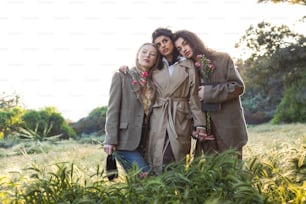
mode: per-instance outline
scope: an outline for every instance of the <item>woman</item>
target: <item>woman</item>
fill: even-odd
[[[179,56],[174,44],[174,37],[171,30],[163,28],[159,28],[152,33],[152,41],[157,46],[159,51],[163,57],[163,61],[164,65],[162,69],[153,71],[153,81],[157,88],[156,96],[156,100],[152,108],[152,113],[150,117],[150,125],[149,138],[147,142],[147,152],[146,157],[149,163],[158,175],[163,171],[164,166],[174,161],[178,161],[185,158],[186,155],[190,153],[191,139],[191,133],[193,126],[197,127],[197,132],[202,131],[201,127],[205,124],[205,120],[204,116],[201,112],[198,96],[198,81],[193,62]]]
[[[152,41],[157,46],[159,51],[163,58],[163,68],[154,70],[152,74],[153,82],[157,88],[156,93],[156,100],[152,108],[152,112],[150,116],[150,123],[149,136],[146,142],[146,152],[145,157],[153,171],[157,174],[161,174],[167,164],[184,159],[186,155],[190,153],[192,128],[198,133],[201,132],[204,134],[203,129],[205,122],[205,118],[200,109],[200,102],[198,98],[198,81],[193,62],[182,57],[180,57],[174,45],[174,37],[171,30],[164,28],[157,28],[152,34]],[[122,73],[127,69],[123,65],[120,69]]]
[[[110,94],[106,119],[106,136],[104,144],[104,151],[109,155],[115,152],[116,158],[127,172],[131,169],[134,163],[144,172],[148,172],[149,168],[143,157],[142,146],[143,138],[145,135],[145,128],[148,122],[148,115],[155,98],[155,88],[152,82],[152,71],[160,65],[161,63],[160,55],[155,45],[151,43],[145,43],[138,50],[136,58],[136,66],[129,70],[127,74],[123,74],[118,72],[113,75],[112,81],[110,89]]]
[[[202,84],[199,89],[199,97],[203,104],[202,107],[208,117],[207,120],[210,120],[209,126],[208,134],[212,134],[216,140],[214,141],[205,141],[197,143],[196,151],[198,155],[203,151],[206,152],[218,152],[233,148],[237,150],[239,154],[238,158],[242,159],[242,148],[247,142],[248,138],[245,119],[241,102],[240,96],[244,93],[245,85],[230,56],[226,53],[217,52],[206,48],[201,40],[196,34],[186,30],[182,30],[175,33],[175,45],[181,55],[195,62],[199,67],[199,72],[201,79]],[[207,109],[204,107],[210,107]]]

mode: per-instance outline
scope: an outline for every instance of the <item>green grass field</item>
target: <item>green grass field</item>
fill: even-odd
[[[36,152],[42,152],[31,154],[27,153],[26,149],[29,149],[21,144],[9,149],[4,149],[0,148],[0,175],[6,175],[7,176],[11,174],[21,173],[23,169],[34,166],[40,168],[46,169],[56,163],[63,162],[73,163],[81,169],[85,171],[92,172],[96,170],[97,165],[104,166],[105,153],[104,152],[101,144],[81,144],[76,141],[64,141],[54,144],[46,143],[39,143],[38,147],[33,144],[36,148]],[[306,124],[292,124],[278,125],[262,124],[264,125],[248,126],[249,140],[243,150],[244,158],[248,158],[255,155],[281,148],[284,146],[299,146],[306,143]]]
[[[217,196],[220,202],[228,199],[232,199],[232,203],[274,203],[292,203],[301,204],[306,202],[306,183],[305,179],[306,153],[306,124],[291,124],[279,125],[264,124],[248,127],[249,141],[243,150],[244,168],[253,175],[251,180],[244,176],[243,170],[237,166],[237,163],[227,157],[222,157],[206,161],[204,170],[200,163],[189,171],[186,171],[184,166],[176,166],[174,172],[165,173],[162,177],[148,179],[142,183],[133,177],[127,179],[120,166],[118,184],[113,185],[101,180],[105,163],[105,155],[101,143],[103,137],[78,141],[63,141],[54,143],[46,142],[34,142],[20,143],[10,148],[0,148],[0,204],[11,203],[12,199],[19,199],[23,203],[50,203],[39,201],[41,195],[41,199],[52,199],[64,201],[71,198],[74,202],[82,201],[90,195],[91,204],[102,198],[104,203],[120,203],[123,195],[127,201],[137,199],[140,194],[142,200],[151,200],[153,204],[168,201],[176,203],[192,203],[193,198],[199,202],[205,200],[205,204],[213,204],[218,202],[207,202],[200,194],[213,198]],[[19,189],[17,194],[25,197],[15,196],[14,189]],[[194,188],[198,185],[206,184],[200,188]],[[201,175],[201,179],[192,174]],[[37,192],[44,190],[43,195]],[[213,179],[209,183],[208,178]],[[260,197],[265,195],[266,199]],[[191,187],[186,189],[186,185]],[[23,186],[27,186],[25,191]],[[216,189],[212,193],[211,189]]]

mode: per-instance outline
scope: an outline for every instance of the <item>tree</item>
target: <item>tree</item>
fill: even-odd
[[[0,108],[5,109],[9,109],[15,107],[20,106],[20,97],[19,95],[15,93],[11,94],[6,94],[8,93],[3,92],[0,97]]]
[[[276,3],[283,3],[287,2],[293,4],[295,4],[306,5],[306,0],[259,0],[256,2],[261,3],[271,2]]]
[[[303,38],[303,35],[294,33],[290,30],[288,26],[284,25],[278,26],[274,26],[267,22],[262,22],[257,24],[257,28],[252,25],[247,29],[245,35],[243,35],[236,46],[244,50],[251,50],[252,52],[250,59],[256,60],[258,57],[263,56],[270,57],[278,50],[289,46],[294,44],[302,38]]]
[[[75,123],[71,124],[72,127],[78,135],[86,134],[84,135],[92,134],[101,135],[105,134],[105,124],[107,108],[106,106],[101,106],[103,107],[98,107],[94,109],[90,112],[86,118],[82,118],[82,119]]]
[[[37,134],[42,135],[44,135],[45,130],[49,130],[47,135],[45,136],[47,137],[62,134],[62,138],[67,139],[71,137],[76,137],[76,133],[74,131],[67,123],[61,115],[62,114],[58,113],[54,107],[46,107],[43,109],[38,111],[34,110],[27,110],[27,111],[22,117],[23,122],[24,120],[24,128],[32,130],[37,130]]]
[[[292,96],[296,94],[299,95],[296,91],[304,88],[300,87],[305,79],[303,78],[306,66],[306,51],[305,47],[306,39],[303,35],[291,32],[289,28],[284,25],[277,27],[265,22],[261,22],[255,27],[251,26],[246,32],[246,34],[242,37],[238,46],[246,47],[252,50],[252,54],[246,61],[246,69],[244,75],[247,87],[251,87],[246,92],[242,102],[249,108],[259,111],[264,110],[260,104],[265,104],[264,108],[268,107],[266,114],[273,116],[275,112],[283,112],[284,105],[276,108],[282,101],[284,95]],[[305,103],[298,103],[294,107],[297,109],[306,104]],[[283,120],[279,116],[277,122],[288,122],[288,120]],[[296,87],[298,88],[292,88],[294,82]],[[284,114],[282,114],[283,119],[285,119]],[[298,110],[295,110],[290,113],[296,112]],[[250,102],[256,102],[255,105]],[[254,100],[256,97],[257,101]]]
[[[6,109],[0,108],[0,138],[6,137],[14,131],[15,131],[22,125],[22,121],[21,118],[25,111],[23,108],[17,106],[9,109]]]

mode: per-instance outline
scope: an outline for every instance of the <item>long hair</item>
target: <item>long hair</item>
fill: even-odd
[[[152,43],[154,43],[155,39],[162,35],[165,36],[169,37],[171,39],[171,43],[173,44],[174,49],[172,53],[174,63],[176,61],[179,55],[179,53],[176,48],[174,44],[175,40],[174,39],[174,34],[170,29],[166,28],[157,28],[152,34]]]
[[[187,30],[178,30],[180,31],[176,31],[174,35],[174,39],[175,41],[179,38],[181,37],[182,38],[189,44],[193,51],[193,53],[192,60],[196,60],[196,56],[200,54],[203,54],[210,58],[212,57],[213,50],[206,47],[201,39],[194,33]]]
[[[141,65],[139,64],[138,57],[139,53],[144,46],[148,45],[152,46],[156,49],[157,53],[157,56],[155,64],[148,70],[148,73],[146,87],[142,86],[139,85],[136,91],[136,95],[137,94],[146,101],[146,103],[149,107],[147,108],[150,108],[155,100],[156,92],[156,87],[154,83],[153,82],[152,75],[154,70],[158,69],[162,69],[163,66],[161,54],[159,52],[157,46],[153,43],[144,43],[138,50],[136,56],[136,71]],[[135,72],[131,75],[134,75],[135,79],[139,78],[139,74],[138,76]],[[145,112],[149,110],[145,108]],[[146,93],[143,92],[146,91]],[[150,94],[145,94],[148,93]]]

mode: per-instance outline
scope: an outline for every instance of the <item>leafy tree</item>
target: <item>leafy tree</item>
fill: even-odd
[[[251,104],[250,102],[255,102],[256,105],[252,104],[253,112],[255,108],[258,111],[262,111],[261,104],[265,104],[267,109],[265,111],[266,115],[273,116],[279,103],[282,101],[283,97],[287,90],[291,92],[303,89],[301,80],[304,80],[302,76],[305,71],[306,63],[306,51],[305,46],[306,42],[306,38],[302,35],[291,32],[289,28],[283,25],[278,27],[272,25],[268,23],[263,22],[258,24],[256,28],[252,26],[247,30],[245,35],[241,38],[239,46],[246,47],[252,50],[252,54],[246,61],[246,68],[243,76],[246,80],[246,84],[249,88],[243,98],[243,102],[246,106]],[[286,107],[281,105],[276,111],[282,111],[281,109]],[[296,82],[295,86],[302,86],[292,89],[293,82]],[[297,107],[304,105],[299,103]],[[283,121],[279,117],[277,121]],[[259,99],[256,102],[255,99]]]
[[[105,123],[107,108],[106,106],[101,106],[103,107],[98,107],[94,109],[90,112],[86,118],[83,118],[77,122],[71,125],[75,131],[78,135],[87,134],[92,134],[103,135],[105,132]]]
[[[15,93],[11,94],[6,94],[8,93],[3,92],[0,97],[0,108],[3,109],[8,109],[16,107],[21,105],[20,102],[20,97],[19,95]]]
[[[28,110],[22,117],[23,122],[24,120],[24,128],[27,129],[33,130],[39,135],[44,135],[47,137],[62,134],[62,138],[66,138],[65,139],[76,136],[76,134],[73,130],[67,123],[61,115],[62,114],[58,113],[54,107],[47,107],[39,111],[33,110]],[[48,130],[47,134],[46,135],[46,130]]]
[[[252,54],[249,60],[256,60],[259,56],[266,57],[270,57],[278,50],[289,46],[294,44],[302,38],[303,38],[303,35],[294,33],[290,30],[288,26],[284,25],[278,26],[274,26],[267,22],[262,22],[257,24],[257,28],[252,25],[247,29],[245,35],[242,36],[238,44],[236,44],[236,47],[239,47],[245,50],[251,50]]]
[[[303,73],[300,80],[293,81],[291,86],[285,91],[284,96],[280,104],[278,105],[276,113],[272,121],[272,122],[276,124],[284,122],[286,123],[295,122],[306,122],[306,89],[303,87],[306,87],[306,71],[305,69]]]
[[[293,4],[295,4],[306,5],[306,0],[258,0],[258,3],[264,3],[268,2],[279,3],[283,3],[287,2]]]
[[[14,131],[17,130],[20,125],[22,125],[22,121],[21,118],[25,111],[23,108],[17,106],[9,109],[5,109],[1,108],[0,111],[0,138],[6,137]]]

